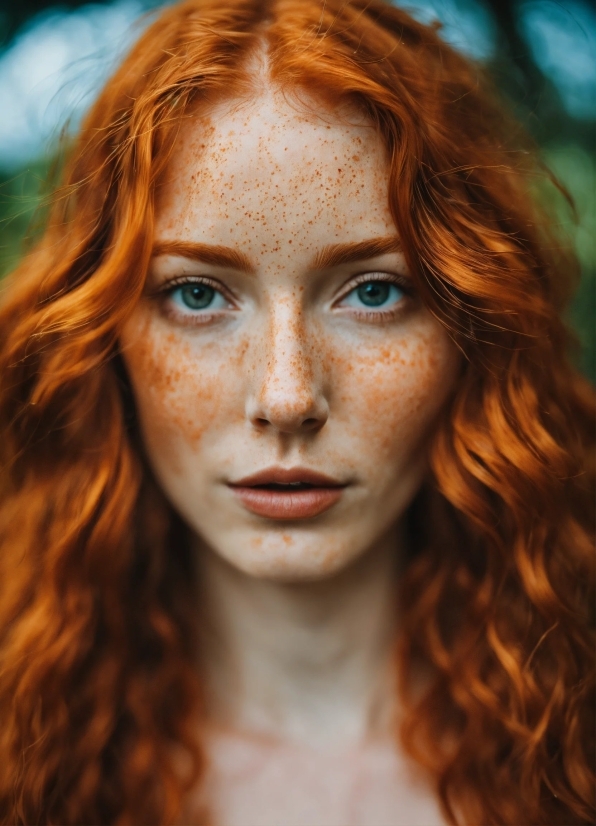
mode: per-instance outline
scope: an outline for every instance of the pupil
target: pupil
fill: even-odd
[[[386,282],[368,282],[360,286],[357,291],[359,299],[368,306],[380,306],[388,299],[391,285]]]
[[[185,305],[191,309],[203,309],[209,306],[213,300],[215,291],[212,287],[204,284],[193,284],[182,287],[181,292],[182,299]]]

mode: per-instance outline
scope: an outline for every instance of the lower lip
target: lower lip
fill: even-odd
[[[251,487],[231,487],[235,494],[249,511],[257,515],[273,519],[299,519],[317,516],[332,507],[340,498],[343,492],[343,487],[315,487],[304,490],[287,492]]]

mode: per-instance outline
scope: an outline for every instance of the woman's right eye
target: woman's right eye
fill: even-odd
[[[212,312],[229,307],[229,303],[220,291],[214,287],[206,283],[198,282],[190,282],[176,286],[169,291],[170,298],[176,308],[185,312],[195,314],[201,311],[208,311]]]

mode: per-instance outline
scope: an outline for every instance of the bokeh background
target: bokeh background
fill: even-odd
[[[595,235],[596,179],[596,9],[589,0],[393,0],[423,21],[440,20],[444,37],[465,54],[486,65],[539,146],[544,159],[574,197],[577,210],[576,218],[554,190],[546,190],[564,233],[576,247],[582,266],[582,281],[570,311],[570,320],[582,343],[579,362],[584,373],[596,381],[596,246]],[[61,135],[73,129],[119,58],[161,4],[153,0],[115,0],[92,3],[76,0],[59,3],[45,0],[0,0],[0,277],[15,265],[32,230],[31,222],[41,198],[47,195],[48,173]]]

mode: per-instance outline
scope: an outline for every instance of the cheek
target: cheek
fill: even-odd
[[[132,319],[122,338],[122,353],[133,389],[138,414],[145,442],[150,454],[159,453],[171,458],[198,449],[205,434],[219,420],[223,418],[228,400],[225,390],[238,386],[237,364],[224,355],[218,345],[211,343],[197,345],[172,332],[161,329],[158,322]]]
[[[439,328],[412,336],[408,336],[364,352],[360,349],[345,357],[335,359],[336,368],[342,375],[341,407],[348,412],[346,423],[353,438],[363,442],[372,461],[375,455],[405,455],[418,450],[421,442],[426,441],[429,430],[446,400],[455,379],[458,362],[455,349],[444,332]]]

